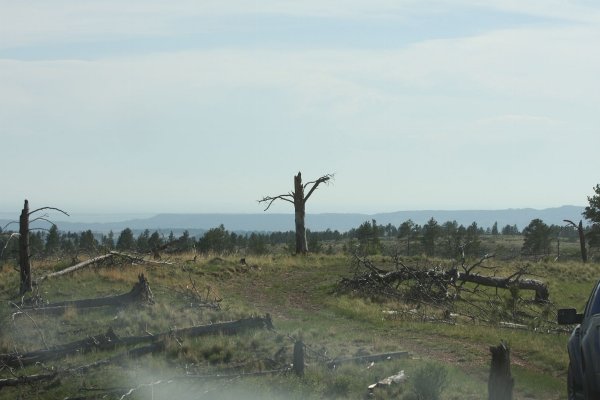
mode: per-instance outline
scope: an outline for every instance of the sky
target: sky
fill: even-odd
[[[264,196],[283,194],[293,190],[293,176],[300,170],[306,182],[327,174],[336,174],[332,184],[318,188],[307,204],[308,213],[343,212],[375,213],[401,210],[539,208],[586,204],[600,178],[600,3],[593,0],[462,0],[450,1],[408,0],[232,0],[224,1],[84,0],[24,1],[0,0],[0,212],[19,212],[26,197],[33,208],[51,206],[73,213],[260,213],[264,208],[256,201]],[[276,202],[269,212],[293,212],[290,203]]]

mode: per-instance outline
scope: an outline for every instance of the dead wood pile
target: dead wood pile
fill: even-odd
[[[466,283],[490,287],[498,289],[507,289],[516,288],[520,290],[534,290],[536,302],[548,302],[549,293],[547,284],[541,281],[522,277],[526,274],[526,270],[520,270],[513,274],[506,277],[482,275],[472,271],[477,267],[481,265],[483,261],[494,256],[486,255],[478,262],[468,267],[463,263],[460,269],[456,267],[447,270],[437,267],[426,269],[408,266],[395,258],[395,270],[389,271],[376,267],[369,259],[356,257],[357,267],[357,272],[352,278],[343,278],[339,283],[339,287],[344,290],[369,290],[386,294],[397,293],[397,289],[402,283],[411,282],[417,285],[423,293],[434,299],[441,299],[451,296],[450,289],[459,289]]]

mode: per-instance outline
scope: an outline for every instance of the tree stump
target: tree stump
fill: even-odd
[[[491,366],[488,385],[489,400],[512,400],[512,396],[514,384],[514,380],[510,371],[510,351],[507,345],[502,341],[498,347],[490,347],[492,357],[491,362]]]
[[[302,377],[304,376],[304,343],[300,340],[296,341],[294,346],[293,363],[293,369],[297,376]]]

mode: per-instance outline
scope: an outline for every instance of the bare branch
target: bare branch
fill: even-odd
[[[574,222],[570,220],[564,219],[563,221],[569,224],[573,225],[573,227],[578,228],[578,225],[574,223]]]
[[[45,340],[43,332],[39,327],[35,320],[26,312],[14,302],[9,302],[32,321],[41,338],[42,342],[46,348],[47,349],[49,349],[49,347]],[[13,315],[13,320],[14,318],[14,313]]]
[[[39,211],[48,209],[50,210],[54,210],[62,213],[67,216],[71,216],[68,213],[60,209],[53,207],[41,207],[43,208],[39,208],[28,213],[28,215],[32,215],[34,213]]]
[[[286,194],[275,196],[266,196],[262,199],[257,201],[259,202],[257,203],[268,203],[267,207],[263,211],[267,211],[275,200],[283,200],[291,203],[294,204],[293,197],[294,197],[292,193],[288,193],[290,194]]]
[[[312,194],[321,183],[328,183],[333,177],[334,179],[334,174],[327,174],[323,176],[322,176],[316,180],[308,182],[303,185],[304,188],[312,184],[313,185],[307,195],[305,196],[304,201],[307,201]]]
[[[43,217],[38,217],[34,219],[29,221],[30,223],[41,220],[49,223],[54,226],[56,226],[56,224],[44,217],[47,217],[45,216]]]
[[[2,229],[3,230],[5,230],[9,225],[13,224],[17,224],[20,222],[16,221],[11,221],[7,223]]]
[[[0,259],[1,259],[4,253],[4,252],[8,246],[8,245],[13,237],[18,237],[21,235],[18,233],[12,233],[7,241],[5,245],[0,253]]]

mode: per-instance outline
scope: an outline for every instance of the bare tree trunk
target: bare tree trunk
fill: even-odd
[[[579,236],[582,262],[585,263],[587,262],[587,253],[585,241],[585,235],[583,227],[582,220],[581,219],[578,225],[573,222],[573,221],[564,219],[563,221],[568,223],[577,228]]]
[[[311,181],[304,184],[302,182],[301,171],[294,178],[294,191],[289,193],[275,196],[266,196],[257,202],[262,203],[267,203],[266,212],[275,200],[282,200],[293,204],[295,212],[296,246],[296,254],[304,254],[308,253],[308,249],[305,224],[305,205],[307,201],[320,184],[324,183],[328,183],[333,176],[332,174],[323,175],[315,181]],[[309,187],[308,193],[305,195],[305,187]]]
[[[31,271],[30,258],[29,235],[29,209],[28,200],[24,200],[24,207],[20,216],[19,239],[19,255],[20,277],[20,294],[22,295],[28,291],[32,291],[32,286]]]
[[[580,244],[582,261],[584,263],[588,262],[587,261],[587,253],[585,241],[585,236],[581,219],[578,226],[578,231],[580,240]]]
[[[302,183],[301,173],[299,172],[294,178],[294,197],[295,219],[296,241],[296,254],[308,254],[308,249],[305,225],[305,206],[304,187]]]

